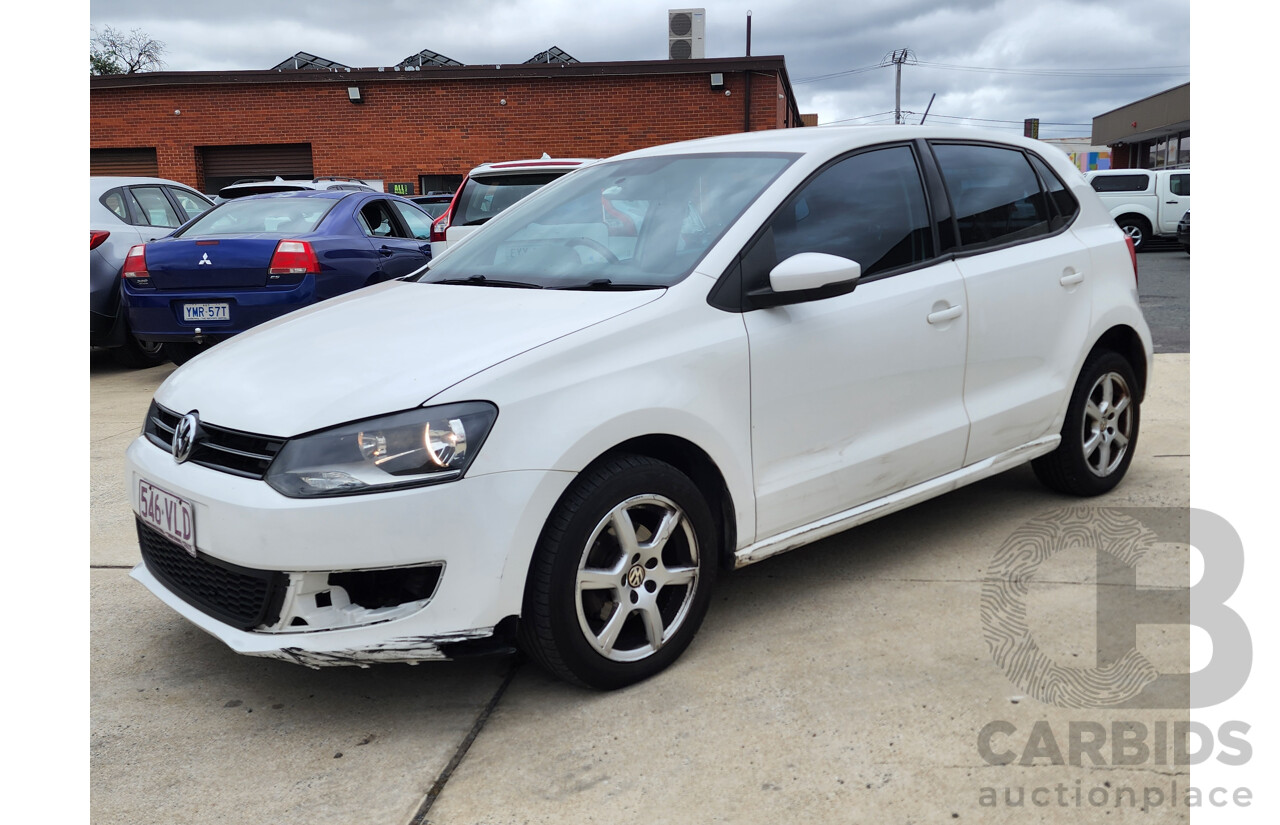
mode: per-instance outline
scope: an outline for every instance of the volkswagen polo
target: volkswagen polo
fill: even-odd
[[[143,559],[132,574],[172,608],[237,651],[315,666],[424,661],[520,647],[552,674],[587,686],[612,689],[654,675],[682,655],[703,620],[718,573],[768,558],[1027,462],[1051,489],[1083,497],[1105,493],[1122,480],[1135,453],[1153,346],[1138,304],[1133,248],[1064,154],[1038,141],[946,127],[782,129],[686,142],[621,155],[568,174],[497,216],[465,243],[410,276],[320,303],[256,327],[176,370],[156,391],[141,436],[128,448],[128,481]]]

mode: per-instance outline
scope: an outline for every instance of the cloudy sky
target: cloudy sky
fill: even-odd
[[[1190,80],[1190,0],[1154,0],[1122,4],[1109,0],[862,0],[853,4],[827,0],[705,0],[707,57],[744,55],[747,11],[752,10],[752,55],[783,55],[803,112],[817,112],[821,123],[893,122],[894,69],[884,64],[895,49],[910,49],[913,61],[902,69],[902,107],[916,123],[936,92],[928,120],[1020,130],[1024,117],[1041,118],[1041,137],[1087,136],[1093,116]],[[268,69],[300,50],[355,67],[390,66],[426,48],[467,64],[520,63],[554,44],[583,62],[666,58],[666,10],[683,6],[650,0],[579,2],[516,0],[222,0],[210,3],[157,3],[152,0],[95,0],[90,5],[90,25],[127,31],[137,28],[166,44],[165,68],[176,71]]]

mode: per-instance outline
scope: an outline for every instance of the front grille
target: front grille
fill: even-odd
[[[195,446],[188,461],[201,466],[247,478],[262,479],[285,440],[279,437],[259,435],[216,426],[201,421]],[[171,450],[174,430],[183,416],[152,401],[143,432],[153,444],[167,451]]]
[[[278,621],[288,582],[288,574],[242,567],[208,557],[202,553],[193,558],[185,549],[138,519],[137,530],[142,557],[149,571],[173,592],[191,605],[221,621],[243,630],[274,624]]]

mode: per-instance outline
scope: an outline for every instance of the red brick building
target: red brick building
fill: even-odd
[[[601,157],[661,143],[736,132],[803,126],[782,56],[598,63],[560,63],[374,69],[166,72],[90,77],[90,174],[144,174],[174,179],[210,192],[237,178],[279,175],[298,178],[342,176],[412,184],[413,193],[453,187],[464,173],[482,162],[541,157]]]

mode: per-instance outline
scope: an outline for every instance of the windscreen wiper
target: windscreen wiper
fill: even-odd
[[[666,288],[658,284],[632,283],[616,283],[608,278],[597,278],[589,281],[563,286],[549,287],[553,289],[566,290],[599,291],[630,291]]]
[[[426,283],[453,285],[470,285],[519,288],[540,289],[545,288],[539,284],[518,281],[490,279],[483,275],[476,274],[465,278],[457,278],[434,281],[426,281]]]

